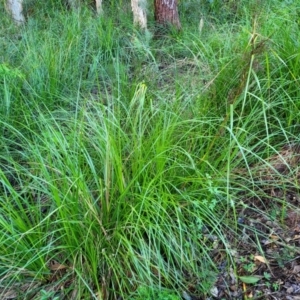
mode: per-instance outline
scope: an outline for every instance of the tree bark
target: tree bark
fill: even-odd
[[[25,18],[23,14],[23,1],[21,0],[8,0],[7,3],[8,10],[9,10],[15,22],[19,25],[23,24],[25,22]]]
[[[179,31],[181,28],[181,24],[179,19],[178,10],[178,0],[154,0],[155,12],[155,18],[156,22],[165,26],[168,25],[172,25],[176,27]]]
[[[95,2],[96,10],[97,14],[101,14],[102,12],[102,0],[95,0]]]
[[[146,5],[146,0],[131,0],[131,4],[133,15],[133,20],[134,24],[138,26],[143,29],[146,29],[147,27]]]

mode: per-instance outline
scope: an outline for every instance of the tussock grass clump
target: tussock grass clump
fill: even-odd
[[[202,176],[198,169],[199,158],[208,142],[204,134],[196,131],[204,121],[187,120],[173,104],[163,103],[155,106],[146,99],[146,84],[139,84],[128,107],[124,107],[123,102],[115,102],[110,108],[95,103],[92,110],[84,105],[71,117],[70,112],[60,110],[46,114],[36,106],[37,113],[35,130],[28,139],[21,133],[3,123],[9,135],[20,140],[20,150],[16,151],[23,159],[2,155],[3,165],[12,166],[2,172],[3,193],[2,214],[11,217],[2,219],[3,237],[2,241],[6,255],[12,256],[18,269],[17,276],[28,276],[32,272],[34,279],[47,280],[52,277],[50,262],[58,262],[68,270],[65,280],[77,281],[83,292],[91,289],[115,295],[118,291],[129,292],[140,283],[152,285],[182,286],[187,272],[194,277],[206,277],[207,262],[203,264],[196,256],[209,258],[209,249],[202,246],[202,233],[205,225],[222,238],[219,221],[215,223],[213,209],[216,204],[225,200],[213,186],[211,176],[215,171],[204,162],[202,168],[211,174]],[[18,250],[9,255],[11,245]],[[89,276],[89,282],[83,281],[82,276]],[[197,152],[197,156],[191,155],[192,148]]]
[[[265,203],[267,199],[282,208],[281,219],[289,203],[285,194],[297,195],[299,187],[298,164],[299,135],[298,40],[295,30],[298,25],[290,19],[296,12],[291,7],[281,10],[281,2],[273,6],[264,5],[259,13],[254,9],[253,2],[232,8],[238,14],[236,19],[227,18],[234,2],[228,1],[223,21],[215,20],[221,13],[216,0],[207,10],[212,16],[205,19],[201,34],[197,28],[199,21],[188,19],[184,33],[167,35],[163,40],[152,39],[151,30],[144,35],[128,25],[127,20],[113,18],[113,10],[102,18],[95,18],[92,12],[83,8],[80,12],[67,12],[64,8],[30,16],[25,27],[15,28],[7,18],[1,18],[1,30],[13,34],[0,39],[0,132],[0,296],[14,295],[15,299],[37,299],[55,297],[62,299],[134,299],[141,297],[177,299],[182,296],[210,294],[220,272],[229,267],[237,274],[235,254],[241,232],[240,211],[251,208],[258,212],[261,208],[257,203]],[[189,2],[179,4],[187,10],[193,3]],[[284,173],[278,166],[278,162],[284,167]],[[270,207],[264,205],[267,215]]]

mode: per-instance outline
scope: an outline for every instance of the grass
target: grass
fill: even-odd
[[[252,166],[258,163],[269,167],[268,158],[286,144],[299,143],[298,126],[300,117],[299,84],[299,26],[294,17],[299,11],[297,4],[286,5],[281,1],[263,7],[259,13],[253,9],[255,1],[242,1],[237,7],[226,5],[228,15],[236,10],[236,19],[231,20],[216,6],[202,8],[209,13],[205,16],[203,31],[199,35],[196,15],[192,20],[183,18],[184,33],[171,34],[160,40],[153,39],[150,32],[144,35],[131,27],[129,19],[115,19],[113,10],[102,18],[95,18],[92,12],[84,9],[78,13],[52,8],[48,11],[40,7],[28,9],[32,14],[25,27],[16,28],[5,15],[1,16],[0,63],[1,98],[0,115],[0,184],[0,290],[1,294],[14,293],[16,299],[69,299],[147,299],[142,295],[149,293],[149,299],[176,299],[191,292],[200,295],[208,295],[218,275],[218,266],[212,256],[218,242],[222,247],[229,263],[235,265],[230,249],[237,246],[228,241],[228,233],[233,236],[237,233],[239,208],[244,198],[255,197],[264,200],[266,195],[257,182]],[[194,5],[191,1],[181,7],[187,12]],[[248,175],[235,178],[241,168]],[[295,180],[291,188],[299,188]]]

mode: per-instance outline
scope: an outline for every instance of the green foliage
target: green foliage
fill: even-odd
[[[0,17],[1,30],[0,49],[0,132],[0,274],[7,291],[16,290],[29,299],[76,297],[84,299],[99,298],[164,299],[175,300],[189,287],[199,296],[209,294],[218,272],[212,256],[218,246],[227,253],[228,261],[232,262],[227,233],[238,238],[236,210],[244,198],[266,198],[253,174],[253,165],[269,166],[268,158],[284,145],[299,142],[299,44],[298,4],[279,1],[256,6],[257,1],[215,1],[199,3],[193,0],[180,2],[184,31],[179,34],[171,34],[160,40],[154,39],[150,22],[149,32],[143,34],[132,27],[129,15],[130,5],[122,1],[114,1],[107,14],[99,18],[86,8],[69,12],[56,1],[47,1],[46,7],[40,2],[27,2],[28,20],[25,26],[17,28],[5,17]],[[298,188],[298,184],[281,176],[282,188]],[[203,17],[203,29],[199,32],[199,19]],[[253,266],[245,264],[248,271]]]
[[[131,297],[130,299],[133,300],[178,300],[182,299],[179,296],[172,292],[167,290],[158,290],[148,287],[140,286],[142,287],[139,287],[136,293],[136,296]]]
[[[24,76],[20,70],[11,68],[5,64],[0,64],[0,78],[6,78],[4,77],[13,78],[24,78]]]
[[[44,290],[41,291],[41,296],[40,300],[46,300],[50,299],[55,300],[59,300],[59,298],[54,296],[55,293],[53,292],[48,292]]]

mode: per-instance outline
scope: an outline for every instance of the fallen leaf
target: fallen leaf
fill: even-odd
[[[292,271],[292,273],[297,274],[300,272],[300,265],[296,265],[296,267],[295,265]]]
[[[254,284],[261,280],[262,278],[262,276],[254,275],[252,276],[239,276],[239,278],[243,283],[250,284]]]
[[[267,260],[262,256],[254,256],[254,260],[256,260],[262,263],[263,263],[267,264]]]
[[[68,267],[62,264],[61,264],[56,261],[51,261],[50,265],[49,263],[49,268],[51,271],[55,271],[67,269]]]
[[[217,287],[215,286],[211,288],[210,291],[211,295],[215,297],[218,297],[219,292]]]

